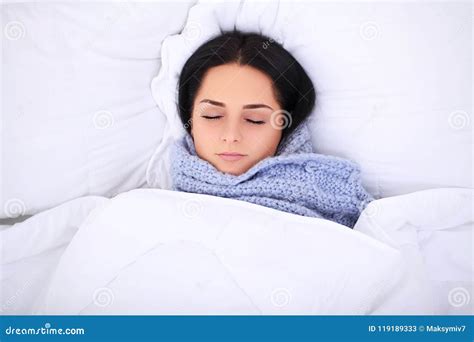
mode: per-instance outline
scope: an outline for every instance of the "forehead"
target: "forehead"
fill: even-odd
[[[265,103],[274,108],[277,104],[273,89],[273,84],[271,78],[257,69],[247,65],[230,64],[226,64],[211,68],[207,71],[204,77],[196,99],[198,101],[203,98],[210,98],[224,103],[230,105],[234,104]]]

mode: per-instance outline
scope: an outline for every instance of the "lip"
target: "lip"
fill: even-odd
[[[220,157],[224,160],[229,161],[236,161],[241,159],[246,156],[244,155],[239,153],[231,152],[224,152],[217,155]]]

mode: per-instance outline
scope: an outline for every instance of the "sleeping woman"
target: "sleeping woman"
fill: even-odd
[[[259,34],[235,31],[223,33],[200,46],[186,62],[180,75],[179,84],[179,113],[187,134],[172,147],[172,186],[174,190],[211,195],[241,200],[295,214],[328,219],[353,228],[361,212],[373,198],[361,185],[360,170],[356,163],[342,158],[315,153],[306,121],[315,104],[316,94],[311,80],[296,59],[277,42]]]

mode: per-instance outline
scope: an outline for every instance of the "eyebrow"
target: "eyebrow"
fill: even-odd
[[[248,104],[243,106],[243,109],[248,109],[267,108],[273,110],[273,108],[265,104],[258,103],[256,104]],[[204,99],[199,102],[201,103],[208,103],[217,106],[221,107],[225,107],[225,105],[224,103],[208,99]]]

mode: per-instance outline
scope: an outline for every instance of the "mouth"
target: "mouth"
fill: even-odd
[[[233,152],[224,152],[217,155],[222,159],[226,161],[236,161],[241,159],[246,156],[242,154]]]

